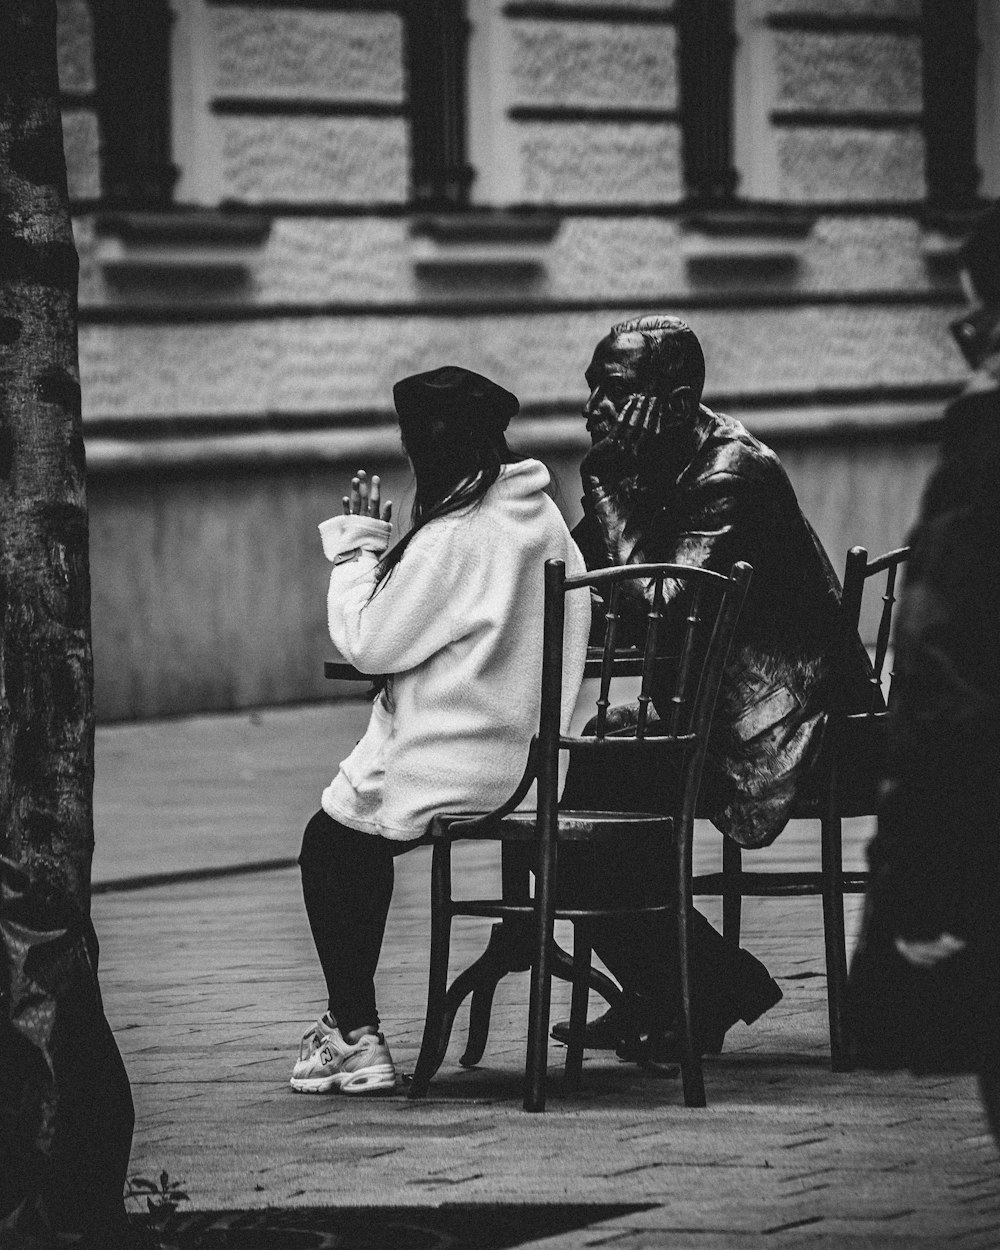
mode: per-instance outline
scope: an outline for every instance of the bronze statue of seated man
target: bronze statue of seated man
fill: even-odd
[[[593,444],[581,464],[584,517],[573,532],[589,568],[628,563],[679,562],[726,572],[739,559],[755,570],[723,680],[702,787],[699,811],[744,848],[763,847],[778,837],[819,748],[832,697],[831,658],[839,636],[839,583],[777,456],[734,419],[714,413],[701,403],[706,361],[694,331],[673,316],[648,316],[618,324],[597,346],[585,376],[591,394],[583,410]],[[670,1027],[677,1007],[669,974],[673,926],[661,917],[634,922],[600,922],[592,946],[625,990],[624,1002],[588,1025],[587,1045],[612,1048],[640,1034],[640,1056],[667,1061],[678,1056]],[[697,910],[691,947],[696,1035],[704,1053],[719,1053],[727,1029],[740,1018],[749,1024],[781,999],[780,989],[756,957],[727,943]],[[616,902],[639,898],[649,882],[667,870],[663,848],[652,847],[624,863],[614,854],[567,855],[560,863],[560,885],[573,895]],[[645,775],[637,765],[624,776],[618,760],[607,775],[571,769],[562,801],[566,807],[623,807],[660,811],[668,779]],[[648,606],[639,583],[623,583],[637,598],[620,603],[619,635],[626,643],[640,639]],[[859,642],[845,696],[849,706],[860,706],[867,692],[868,660]],[[680,613],[665,586],[664,650],[670,650],[670,615]],[[567,1040],[568,1026],[563,1022],[552,1029],[557,1040]],[[624,727],[632,710],[622,706],[613,713]],[[653,704],[661,717],[668,710],[653,688]]]

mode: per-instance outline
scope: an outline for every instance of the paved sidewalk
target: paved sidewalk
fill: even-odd
[[[101,979],[108,1013],[132,1079],[137,1115],[132,1171],[183,1180],[196,1209],[361,1206],[435,1207],[455,1203],[634,1204],[632,1209],[532,1244],[563,1250],[576,1246],[667,1247],[1000,1247],[1000,1168],[969,1078],[917,1081],[905,1074],[832,1074],[828,1067],[819,900],[761,900],[746,903],[745,943],[766,961],[784,990],[784,1000],[754,1027],[731,1030],[723,1056],[706,1062],[707,1110],[684,1109],[678,1080],[659,1080],[607,1055],[589,1056],[581,1095],[564,1097],[557,1070],[564,1051],[553,1043],[550,1107],[541,1117],[519,1109],[528,977],[510,976],[498,991],[489,1048],[479,1069],[458,1068],[466,1013],[459,1014],[451,1051],[426,1101],[298,1096],[286,1084],[298,1036],[322,1008],[322,984],[292,867],[134,888],[135,878],[293,860],[302,828],[334,766],[368,718],[364,704],[329,705],[104,728],[98,732],[95,881],[94,918],[102,944]],[[411,1069],[418,1048],[425,994],[429,855],[420,849],[401,859],[378,985],[385,1028],[398,1063]],[[799,861],[816,835],[804,822],[787,830],[755,863]],[[479,954],[489,922],[456,923],[455,971]],[[483,887],[493,849],[471,847],[463,858],[470,893]],[[718,836],[702,830],[698,855],[707,864],[717,852]],[[854,822],[849,840],[856,857],[868,834],[865,822]],[[556,984],[554,1019],[566,1014],[566,986]]]

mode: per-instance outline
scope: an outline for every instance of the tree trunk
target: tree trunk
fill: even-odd
[[[0,1242],[47,1246],[59,1231],[83,1233],[95,1244],[115,1245],[123,1227],[122,1187],[131,1142],[132,1108],[127,1078],[103,1011],[97,979],[97,945],[90,922],[94,719],[85,473],[77,350],[77,258],[72,238],[58,100],[55,0],[0,0],[0,945]]]

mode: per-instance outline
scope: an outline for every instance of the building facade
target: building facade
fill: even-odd
[[[330,697],[324,678],[326,570],[314,527],[334,511],[355,468],[381,471],[404,516],[408,487],[390,402],[394,379],[445,362],[484,371],[522,398],[511,442],[552,464],[568,519],[577,516],[585,369],[595,343],[616,320],[651,311],[683,315],[706,345],[709,404],[737,416],[778,451],[837,566],[854,542],[878,551],[903,541],[934,455],[935,423],[965,374],[947,327],[961,306],[954,252],[978,205],[1000,192],[1000,5],[984,0],[221,0],[60,0],[60,71],[70,188],[80,263],[80,353],[91,516],[97,702],[104,720]]]

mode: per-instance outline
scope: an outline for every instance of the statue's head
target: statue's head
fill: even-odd
[[[596,440],[609,432],[631,395],[653,395],[660,400],[669,424],[686,425],[693,421],[697,412],[705,381],[705,360],[698,338],[686,323],[675,317],[660,315],[648,315],[618,323],[598,345],[585,375],[591,394],[583,410],[592,436]]]

